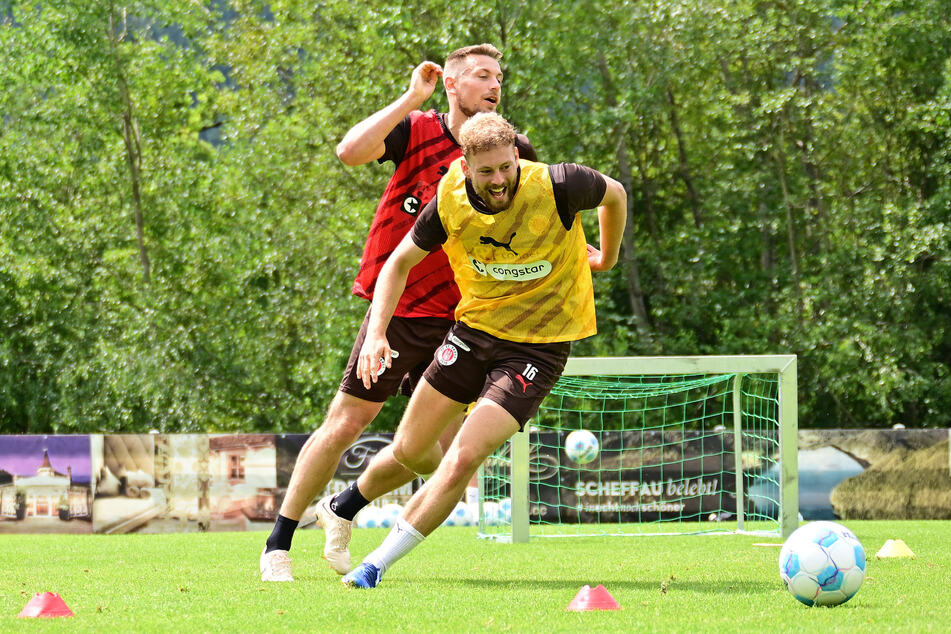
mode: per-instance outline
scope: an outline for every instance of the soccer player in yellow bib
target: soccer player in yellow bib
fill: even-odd
[[[495,112],[475,115],[461,127],[459,140],[464,156],[452,163],[440,183],[435,198],[425,206],[410,233],[402,240],[381,271],[372,303],[366,337],[358,358],[358,375],[368,387],[377,377],[381,362],[389,366],[392,352],[384,334],[411,269],[440,244],[447,255],[461,293],[454,324],[412,396],[393,442],[393,457],[409,469],[422,475],[437,470],[407,503],[402,516],[381,545],[342,579],[347,586],[374,588],[391,565],[417,545],[448,517],[479,465],[510,436],[522,429],[561,375],[573,341],[594,335],[596,328],[591,271],[608,271],[617,261],[626,218],[626,192],[618,182],[590,168],[574,164],[547,165],[518,159],[515,128]],[[434,442],[446,425],[472,402],[477,402],[444,457]],[[586,245],[578,211],[598,208],[600,250]]]

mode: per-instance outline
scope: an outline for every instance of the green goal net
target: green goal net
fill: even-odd
[[[797,526],[796,403],[796,358],[787,356],[755,356],[618,358],[570,358],[564,374],[531,422],[488,459],[480,471],[479,536],[502,541],[525,541],[530,537],[718,533],[747,533],[787,535]]]

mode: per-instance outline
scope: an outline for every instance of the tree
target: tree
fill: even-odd
[[[403,3],[326,1],[311,5],[243,0],[203,5],[184,0],[90,3],[73,0],[59,3],[7,2],[0,18],[0,361],[0,430],[7,433],[121,431],[308,431],[318,424],[337,385],[365,304],[349,295],[366,231],[390,170],[381,166],[344,167],[333,147],[351,125],[391,101],[405,88],[414,65],[465,44],[489,40],[504,49],[504,115],[530,136],[543,162],[577,161],[615,176],[628,190],[629,226],[619,267],[595,280],[601,336],[575,345],[574,354],[679,354],[796,353],[800,359],[800,419],[805,426],[951,425],[948,213],[951,208],[951,29],[939,1],[696,2],[673,0],[589,5],[541,0],[443,4],[422,0]],[[395,427],[401,404],[394,403],[378,419],[379,429]],[[446,101],[439,90],[428,105],[443,110]],[[581,216],[591,236],[593,215]]]

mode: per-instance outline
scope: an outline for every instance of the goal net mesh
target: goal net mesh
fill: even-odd
[[[563,376],[524,431],[529,436],[528,467],[528,513],[531,537],[754,532],[779,534],[779,400],[777,375],[725,374],[660,376]],[[480,471],[479,537],[509,540],[512,534],[512,440],[488,458]],[[566,454],[565,439],[573,430],[587,430],[595,435],[600,447],[594,460],[581,465]]]

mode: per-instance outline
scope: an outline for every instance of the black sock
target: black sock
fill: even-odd
[[[355,480],[349,487],[337,495],[331,500],[330,505],[335,514],[344,519],[352,521],[355,516],[358,512],[369,504],[369,500],[365,499],[358,489],[357,483]]]
[[[275,525],[271,533],[266,542],[266,547],[265,552],[270,552],[274,550],[290,550],[292,540],[294,532],[299,524],[299,520],[292,520],[282,515],[278,515]]]

